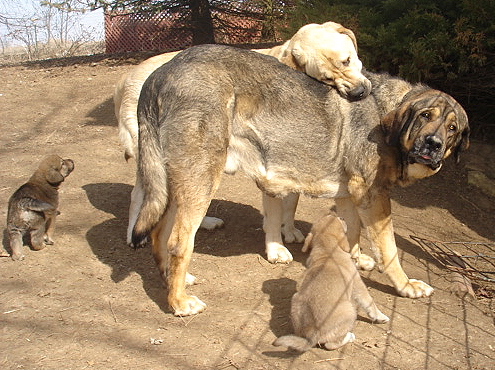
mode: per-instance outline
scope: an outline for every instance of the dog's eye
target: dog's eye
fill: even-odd
[[[431,116],[430,112],[422,112],[421,114],[420,112],[420,116],[428,120],[430,120]]]
[[[456,125],[452,124],[451,123],[448,127],[449,130],[454,132],[454,131],[458,130],[457,129]]]
[[[350,65],[350,58],[349,56],[346,60],[342,61],[342,65],[346,67]]]

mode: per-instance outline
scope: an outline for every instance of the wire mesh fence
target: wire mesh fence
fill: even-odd
[[[192,31],[189,25],[188,16],[184,11],[164,11],[160,12],[120,13],[105,13],[105,29],[106,53],[112,53],[138,51],[173,51],[183,49],[192,45]],[[215,42],[229,44],[256,44],[262,42],[263,20],[252,13],[238,13],[213,11],[212,14]]]
[[[471,279],[486,282],[495,283],[495,243],[475,242],[458,242],[460,241],[449,242],[430,240],[411,235],[410,237],[425,251],[431,255],[442,265],[446,268],[454,272],[459,273]]]

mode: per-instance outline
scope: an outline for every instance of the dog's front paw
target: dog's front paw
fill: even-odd
[[[373,317],[372,320],[375,323],[381,324],[386,323],[390,321],[389,317],[384,314],[380,311],[378,311],[376,317]]]
[[[368,271],[370,271],[374,269],[376,263],[374,259],[371,257],[365,254],[361,253],[357,258],[354,258],[355,263],[357,268],[361,270]]]
[[[206,304],[199,299],[195,296],[189,296],[185,295],[182,299],[170,303],[170,304],[174,311],[174,316],[188,316],[200,313],[205,310]]]
[[[136,245],[135,243],[131,241],[127,243],[128,246],[133,249],[138,249],[145,248],[148,246],[149,242],[149,238],[147,237],[146,237],[138,243]]]
[[[269,243],[266,248],[267,258],[270,263],[287,263],[292,262],[293,258],[291,254],[286,247],[278,243]]]
[[[294,225],[286,226],[284,225],[282,228],[282,233],[284,237],[285,242],[288,243],[301,243],[303,242],[305,238],[302,232],[296,228],[295,229]]]
[[[433,293],[434,289],[430,286],[422,281],[414,279],[409,279],[406,285],[402,287],[396,287],[397,291],[402,297],[413,298],[428,297]]]
[[[201,228],[209,230],[212,230],[216,228],[220,228],[224,226],[224,224],[223,220],[218,218],[214,217],[205,216],[202,221],[200,225]]]

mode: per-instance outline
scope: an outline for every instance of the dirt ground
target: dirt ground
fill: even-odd
[[[271,345],[275,337],[291,332],[289,320],[290,299],[302,277],[305,257],[298,244],[289,245],[296,260],[288,265],[270,265],[264,257],[260,193],[252,182],[241,175],[226,176],[210,208],[209,214],[225,219],[225,227],[219,230],[198,232],[191,270],[200,283],[188,289],[208,304],[207,310],[198,316],[174,318],[167,306],[163,287],[149,249],[132,250],[125,245],[125,234],[130,193],[134,179],[135,164],[125,162],[118,138],[111,97],[114,85],[121,74],[130,69],[134,60],[102,60],[85,63],[51,64],[0,68],[0,109],[2,134],[0,138],[0,216],[6,220],[8,197],[31,175],[43,155],[54,153],[74,159],[76,167],[60,189],[60,209],[54,245],[37,252],[26,248],[26,260],[17,263],[6,257],[0,258],[0,369],[271,369],[495,369],[495,335],[492,285],[478,290],[478,299],[462,300],[448,291],[450,274],[412,240],[410,235],[445,241],[495,242],[495,200],[467,185],[466,161],[477,160],[481,166],[492,163],[494,156],[479,155],[491,147],[475,142],[458,167],[449,161],[440,173],[408,188],[393,191],[393,209],[396,237],[403,266],[410,277],[424,280],[437,289],[431,297],[414,300],[398,297],[383,274],[377,272],[363,273],[364,279],[381,310],[392,319],[388,324],[377,325],[360,316],[355,329],[356,341],[335,352],[316,348],[298,356]],[[304,232],[331,207],[331,201],[303,198],[298,209],[297,224]],[[2,245],[7,249],[5,234]]]

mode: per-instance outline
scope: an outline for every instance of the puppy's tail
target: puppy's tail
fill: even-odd
[[[137,175],[143,188],[144,197],[140,212],[133,230],[132,238],[132,242],[135,247],[143,246],[148,235],[160,220],[166,210],[168,203],[167,177],[165,165],[165,160],[160,141],[159,129],[153,123],[154,114],[146,111],[149,107],[150,103],[146,102],[143,107],[144,113],[140,115],[139,128],[139,142],[138,171]]]
[[[19,202],[19,207],[23,209],[33,211],[40,212],[53,211],[57,208],[53,206],[53,205],[43,201],[37,199],[31,198],[22,198]]]
[[[316,343],[311,343],[308,339],[294,335],[286,335],[281,337],[280,337],[273,342],[273,346],[284,346],[299,352],[305,352],[312,348]]]

